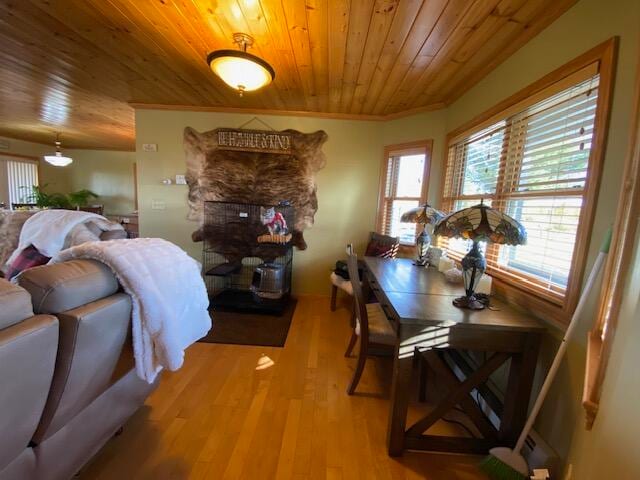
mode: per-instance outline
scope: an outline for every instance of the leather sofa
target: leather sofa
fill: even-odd
[[[156,386],[139,379],[135,372],[130,334],[131,298],[121,291],[118,282],[108,267],[96,261],[76,260],[64,263],[33,268],[22,273],[18,278],[19,287],[0,279],[0,433],[0,480],[66,480],[72,477],[120,428],[143,403]]]

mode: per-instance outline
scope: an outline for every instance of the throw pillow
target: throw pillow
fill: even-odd
[[[6,263],[10,256],[18,248],[20,232],[23,225],[29,217],[38,212],[36,211],[20,211],[0,210],[0,270],[4,271],[6,278],[6,273],[9,266]]]
[[[16,257],[7,270],[6,274],[6,278],[10,280],[14,278],[24,270],[49,263],[50,258],[41,254],[33,245],[26,248]]]
[[[365,256],[382,257],[387,258],[391,258],[394,248],[394,247],[387,244],[380,243],[374,240],[372,240],[367,246]]]

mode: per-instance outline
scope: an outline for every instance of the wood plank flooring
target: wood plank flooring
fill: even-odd
[[[349,333],[347,307],[330,313],[328,297],[300,297],[285,348],[243,346],[198,343],[188,350],[184,367],[176,373],[165,373],[159,388],[125,426],[124,432],[111,440],[80,474],[80,479],[290,479],[294,480],[337,479],[472,480],[485,478],[476,467],[480,457],[409,452],[397,459],[387,457],[385,442],[391,360],[387,358],[369,359],[356,395],[350,398],[345,392],[355,364],[355,358],[346,359],[343,355]],[[442,422],[429,431],[436,434],[461,433],[456,425]],[[425,403],[413,405],[409,415],[416,416],[429,407]],[[449,417],[460,420],[453,411]]]

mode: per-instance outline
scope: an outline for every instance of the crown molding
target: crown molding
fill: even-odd
[[[317,118],[325,119],[342,120],[373,121],[377,122],[393,120],[425,112],[438,110],[446,107],[446,104],[441,102],[394,113],[382,115],[364,114],[357,114],[333,112],[301,111],[268,109],[260,109],[214,106],[171,105],[163,104],[148,104],[144,103],[130,102],[129,105],[136,110],[186,111],[224,113],[273,115],[280,116],[291,116]]]

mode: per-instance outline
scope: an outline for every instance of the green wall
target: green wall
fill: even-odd
[[[369,231],[374,229],[378,191],[379,171],[385,142],[397,143],[409,140],[437,138],[440,146],[444,128],[444,112],[435,112],[424,116],[409,136],[387,134],[382,122],[337,120],[302,117],[260,115],[259,118],[277,130],[292,128],[303,132],[326,131],[328,139],[323,148],[328,164],[317,174],[318,194],[318,210],[313,227],[304,232],[309,249],[294,253],[294,289],[295,293],[328,294],[329,287],[328,278],[330,270],[335,261],[343,257],[346,244],[352,241],[362,250]],[[186,186],[164,186],[161,179],[185,173],[185,161],[182,136],[184,127],[189,126],[203,132],[219,127],[238,127],[252,119],[253,115],[208,112],[158,111],[137,109],[136,114],[136,132],[141,236],[161,236],[175,242],[197,259],[201,259],[202,244],[192,242],[190,236],[197,224],[187,221]],[[158,145],[158,152],[142,152],[143,143],[154,143]],[[151,209],[153,200],[164,202],[165,210]]]
[[[100,195],[93,203],[103,204],[105,214],[129,214],[135,210],[134,197],[134,176],[133,171],[135,160],[135,152],[128,152],[97,150],[68,150],[74,161],[66,173],[71,191],[83,189],[88,189]]]
[[[497,68],[447,109],[447,131],[454,129],[524,87],[612,36],[620,36],[620,44],[608,141],[601,187],[587,265],[591,267],[604,232],[612,222],[616,211],[622,171],[628,142],[630,120],[639,53],[640,33],[640,3],[636,0],[581,0],[560,18]],[[602,409],[592,432],[584,431],[583,411],[580,403],[584,374],[586,333],[590,327],[594,308],[582,319],[576,340],[570,345],[569,353],[536,427],[542,435],[571,467],[573,480],[640,478],[640,456],[635,442],[640,434],[640,420],[635,406],[640,395],[640,381],[636,371],[640,354],[638,316],[638,301],[640,286],[640,265],[636,256],[633,268],[633,280],[627,288],[612,360],[605,388]],[[556,344],[550,340],[544,347],[541,371],[545,371]],[[560,332],[552,332],[557,338]]]
[[[47,185],[46,190],[50,192],[59,192],[66,193],[83,189],[90,189],[100,196],[94,203],[104,204],[106,214],[125,214],[130,213],[135,209],[134,200],[134,184],[133,165],[135,161],[135,152],[129,152],[98,150],[63,150],[73,158],[73,163],[66,167],[54,167],[42,160],[42,156],[55,150],[54,146],[0,137],[9,142],[9,149],[0,149],[0,156],[4,153],[30,156],[38,159],[40,164],[40,185]]]
[[[68,192],[71,187],[70,179],[66,172],[61,168],[52,166],[42,160],[42,155],[56,151],[53,145],[47,145],[8,138],[4,137],[0,137],[9,143],[9,148],[0,150],[0,154],[6,153],[9,154],[26,155],[38,159],[40,165],[39,169],[41,185],[48,184],[49,191],[55,191]]]

